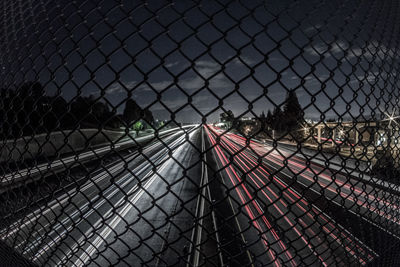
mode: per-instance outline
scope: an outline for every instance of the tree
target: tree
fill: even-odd
[[[273,117],[271,112],[272,111],[268,110],[266,118],[266,124],[271,127],[272,121],[273,121]]]
[[[137,136],[139,135],[139,131],[143,129],[143,123],[141,121],[137,121],[133,126],[133,128],[136,132],[136,136]]]
[[[69,116],[68,105],[64,98],[60,96],[53,97],[46,97],[46,100],[41,104],[44,108],[45,115],[43,120],[44,124],[44,128],[49,132],[61,129],[69,129],[73,127],[72,122]]]
[[[63,116],[68,112],[66,101],[60,96],[46,96],[44,87],[39,82],[28,82],[23,84],[15,90],[7,89],[3,89],[1,92],[2,105],[1,122],[1,130],[3,134],[3,138],[17,138],[28,135],[41,134],[39,133],[49,132],[60,129],[64,126],[64,122],[60,121]],[[7,105],[8,109],[5,109],[5,102]]]
[[[17,97],[14,101],[15,106],[17,114],[17,120],[19,125],[17,125],[19,133],[17,133],[17,136],[24,135],[29,135],[41,133],[46,131],[44,116],[49,110],[51,107],[51,98],[45,95],[45,91],[43,87],[40,83],[36,82],[29,82],[22,85],[17,91]]]
[[[232,127],[234,120],[235,119],[234,116],[233,112],[230,110],[227,111],[220,114],[220,122],[227,124],[227,127],[230,128]]]
[[[272,129],[276,130],[277,131],[281,131],[282,129],[282,123],[283,115],[282,111],[279,106],[276,106],[272,114],[271,119],[271,125]]]
[[[127,125],[130,125],[141,118],[141,109],[139,105],[132,99],[131,98],[126,101],[125,108],[123,113],[123,117]]]
[[[123,113],[123,117],[125,122],[128,126],[137,121],[141,119],[143,120],[142,123],[143,128],[146,126],[155,124],[154,123],[154,118],[152,112],[148,109],[143,109],[131,98],[126,101],[125,108]]]
[[[143,118],[147,124],[151,125],[152,127],[154,123],[154,118],[152,113],[149,109],[145,109],[143,112]]]
[[[111,112],[108,104],[98,99],[91,95],[92,96],[80,96],[74,100],[71,104],[71,116],[68,121],[72,119],[71,126],[74,127],[78,125],[81,127],[93,127],[97,128],[101,126],[105,127],[108,123],[111,118],[115,115],[114,112]]]
[[[283,121],[285,130],[293,132],[298,130],[304,122],[304,113],[302,108],[299,102],[296,94],[294,90],[290,90],[287,94],[287,95],[283,109]]]
[[[81,124],[81,122],[83,122],[90,112],[89,107],[89,103],[87,103],[87,99],[85,97],[79,96],[71,103],[71,113],[73,116],[74,120],[72,123],[73,126],[77,126]]]
[[[261,131],[267,130],[266,129],[266,117],[264,111],[260,114],[259,118]]]
[[[260,115],[260,120],[264,121],[266,117],[264,111],[262,111],[262,113]]]

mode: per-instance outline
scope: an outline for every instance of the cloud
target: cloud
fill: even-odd
[[[362,57],[364,57],[370,60],[374,58],[375,55],[376,59],[374,60],[382,60],[387,56],[392,59],[396,57],[397,58],[393,50],[382,44],[380,44],[376,41],[373,41],[369,43],[364,47],[360,47],[352,48],[349,53],[349,58]]]
[[[117,94],[125,92],[128,90],[132,89],[137,83],[136,81],[123,82],[119,81],[112,84],[107,88],[105,90],[106,94]]]
[[[256,63],[253,59],[250,58],[245,56],[238,56],[240,57],[235,57],[233,61],[236,65],[239,65],[244,66],[244,64],[245,64],[249,66],[250,66]]]
[[[170,68],[178,65],[180,63],[177,61],[175,62],[173,62],[165,64],[165,67]]]
[[[157,91],[161,91],[167,88],[167,87],[171,87],[172,82],[173,83],[171,80],[163,80],[165,81],[153,82],[149,82],[141,84],[137,89],[147,91],[155,90]]]
[[[312,45],[306,48],[305,47],[305,52],[313,56],[320,56],[320,54],[325,54],[328,50],[328,48],[326,44],[322,43],[318,43],[313,45]],[[326,56],[328,56],[327,54]]]
[[[323,42],[314,44],[310,46],[305,49],[306,53],[307,53],[313,56],[317,56],[324,55],[326,59],[327,58],[332,56],[333,55],[344,54],[349,47],[348,44],[343,41],[339,40],[329,45],[324,43]]]
[[[312,56],[317,56],[324,55],[325,59],[331,57],[331,56],[342,57],[347,53],[347,55],[343,58],[350,60],[354,58],[361,57],[370,60],[376,57],[375,60],[382,60],[386,56],[393,59],[396,56],[393,50],[382,44],[380,44],[376,41],[373,41],[362,47],[358,46],[354,46],[350,47],[348,43],[342,40],[338,40],[329,46],[323,42],[314,44],[306,48],[305,47],[305,52]]]
[[[201,61],[196,61],[195,64],[196,67],[200,68],[215,69],[219,67],[220,65],[217,63],[213,61],[203,60],[199,60]]]
[[[165,89],[169,86],[174,87],[179,87],[185,90],[196,90],[205,87],[207,79],[208,83],[208,87],[214,89],[223,88],[229,85],[228,81],[224,74],[220,72],[223,70],[220,65],[213,61],[203,60],[195,62],[194,68],[197,73],[190,77],[178,80],[177,84],[172,86],[173,81],[169,80],[162,81],[149,84],[158,91]],[[145,84],[140,88],[144,89]]]
[[[346,42],[342,41],[339,40],[339,41],[334,42],[331,46],[330,52],[334,54],[343,53],[349,48],[349,46]]]
[[[110,87],[106,89],[106,94],[113,94],[122,92],[123,88],[119,83],[115,83],[110,86]]]
[[[214,102],[217,100],[213,99],[210,99],[210,96],[206,95],[198,96],[198,95],[193,97],[192,101],[192,105],[197,106],[195,107],[201,111],[206,112],[212,109],[208,106],[212,100]],[[181,107],[186,105],[189,103],[187,99],[188,98],[178,98],[174,99],[161,99],[162,103],[170,109],[174,111]],[[162,111],[166,109],[162,106],[158,105],[153,108],[153,110]]]
[[[291,76],[290,79],[293,80],[299,80],[304,79],[308,84],[313,83],[313,84],[320,83],[319,79],[320,80],[322,81],[328,78],[330,76],[327,74],[322,74],[317,76],[318,78],[318,79],[311,75],[308,75],[304,77],[299,76],[295,75]]]
[[[203,60],[195,62],[195,67],[196,73],[190,77],[179,79],[176,85],[172,79],[159,81],[149,82],[141,81],[117,82],[113,84],[105,90],[107,94],[112,94],[124,92],[133,88],[136,86],[135,90],[152,91],[153,89],[156,91],[160,91],[164,90],[168,88],[181,88],[184,90],[196,90],[205,87],[207,80],[209,88],[214,89],[224,88],[230,85],[229,81],[222,72],[221,66],[217,63],[213,61]]]
[[[354,76],[357,77],[349,82],[351,83],[355,83],[368,81],[368,82],[372,83],[380,79],[387,77],[389,75],[386,73],[381,73],[377,71],[373,71],[375,72],[368,72],[367,75],[363,74],[362,75],[358,75]]]

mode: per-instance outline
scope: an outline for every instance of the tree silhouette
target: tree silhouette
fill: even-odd
[[[60,96],[57,96],[51,99],[51,101],[50,108],[46,114],[44,120],[45,127],[48,132],[53,131],[65,129],[71,129],[73,126],[73,120],[70,115],[68,108],[68,104],[66,100]]]
[[[304,113],[302,108],[299,102],[296,94],[294,90],[290,90],[287,94],[287,95],[283,109],[283,117],[284,129],[289,132],[298,130],[300,128],[304,121]]]
[[[139,105],[132,99],[128,99],[123,114],[117,114],[115,108],[112,111],[108,103],[99,99],[94,96],[79,96],[69,103],[61,95],[53,96],[46,96],[45,89],[40,83],[34,82],[29,82],[23,84],[15,90],[9,89],[0,89],[0,139],[18,138],[24,136],[69,129],[84,128],[102,128],[117,129],[124,125],[133,123],[140,120],[144,129],[149,125],[153,125],[154,119],[152,112],[148,109],[141,109]]]
[[[271,112],[272,111],[268,110],[266,118],[266,124],[270,126],[271,126],[273,121],[273,117]]]
[[[285,104],[283,107],[283,111],[285,118],[285,124],[288,130],[291,130],[296,129],[303,123],[304,119],[304,113],[302,108],[300,105],[299,100],[294,90],[290,90],[287,94]]]
[[[148,109],[146,109],[142,112],[144,113],[143,116],[144,114],[143,118],[149,125],[153,125],[154,121],[154,118],[152,112]]]
[[[140,119],[140,115],[141,109],[139,105],[132,99],[131,98],[126,101],[125,108],[123,113],[123,117],[127,125],[131,125],[134,122]]]
[[[273,129],[277,131],[281,131],[283,127],[282,118],[283,120],[283,115],[282,111],[279,106],[276,106],[272,114],[271,126],[272,128]]]
[[[259,117],[260,125],[260,130],[265,131],[266,129],[266,117],[264,112],[263,110]]]
[[[92,127],[96,128],[108,126],[110,125],[110,122],[115,114],[111,112],[108,104],[101,101],[92,96],[84,97],[86,96],[79,96],[75,101],[71,103],[71,112],[75,120],[74,124],[78,126],[83,128],[87,127],[92,128]]]
[[[231,110],[227,110],[227,111],[220,114],[220,121],[227,124],[229,129],[230,128],[231,128],[234,122],[235,118],[233,112]]]
[[[143,109],[131,98],[126,101],[125,108],[123,113],[123,117],[126,124],[130,127],[136,122],[140,120],[141,120],[143,124],[144,124],[142,128],[144,128],[149,125],[151,125],[152,126],[154,122],[154,118],[152,112],[148,109]]]

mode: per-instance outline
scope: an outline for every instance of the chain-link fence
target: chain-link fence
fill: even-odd
[[[0,136],[1,140],[0,167],[0,257],[2,266],[393,266],[399,266],[400,211],[399,166],[399,26],[400,2],[393,0],[333,0],[233,1],[223,0],[195,1],[55,0],[3,0],[0,4]]]

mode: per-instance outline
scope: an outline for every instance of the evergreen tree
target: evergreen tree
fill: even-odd
[[[283,127],[282,121],[283,119],[283,115],[282,111],[279,106],[276,106],[272,114],[271,126],[273,130],[281,131]]]
[[[153,125],[154,121],[154,118],[152,112],[148,109],[144,109],[143,112],[143,118],[147,124],[152,125]]]
[[[97,128],[101,126],[105,127],[104,123],[107,123],[108,119],[112,117],[112,113],[109,108],[108,104],[103,102],[96,98],[92,95],[88,96],[79,96],[75,101],[71,103],[71,112],[75,121],[71,124],[74,126],[79,124],[81,128],[92,127]]]
[[[300,128],[304,121],[304,113],[302,108],[299,102],[296,94],[294,90],[290,90],[287,95],[283,109],[283,119],[282,123],[284,124],[284,130],[291,131],[295,131]]]
[[[126,101],[125,108],[123,114],[123,115],[125,122],[129,125],[138,120],[141,118],[141,110],[140,106],[131,98]]]
[[[220,122],[226,123],[228,128],[231,128],[233,126],[235,119],[233,112],[230,110],[227,111],[220,114]]]
[[[259,117],[260,124],[261,128],[262,131],[266,130],[266,117],[264,111],[263,111]]]
[[[270,110],[268,110],[266,118],[266,124],[271,127],[272,126],[273,118],[272,114]]]
[[[264,111],[263,110],[260,116],[260,120],[265,121],[266,116],[265,115]]]

